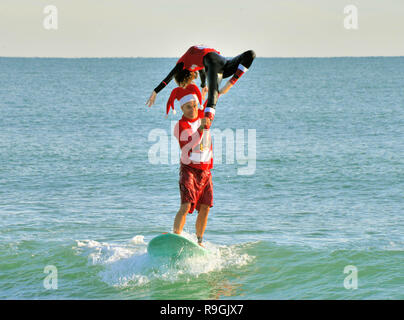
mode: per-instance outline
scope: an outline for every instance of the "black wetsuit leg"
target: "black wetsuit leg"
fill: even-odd
[[[217,102],[219,89],[218,90],[219,83],[222,77],[225,78],[229,77],[235,74],[240,64],[248,69],[251,65],[256,56],[254,50],[249,50],[231,59],[227,59],[224,57],[214,52],[211,52],[205,55],[203,61],[207,74],[209,91],[208,92],[208,97],[207,108],[215,108]]]
[[[235,74],[240,64],[247,68],[248,69],[251,65],[256,56],[254,51],[253,50],[249,50],[231,59],[227,60],[226,64],[224,67],[223,78],[226,78]]]
[[[220,55],[215,52],[210,52],[204,56],[203,61],[207,75],[208,83],[208,100],[206,108],[213,108],[214,110],[218,97],[219,88],[218,90],[220,74],[223,74],[224,68],[227,62],[226,58]]]

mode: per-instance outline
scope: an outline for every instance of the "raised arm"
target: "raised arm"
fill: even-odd
[[[203,134],[204,126],[206,124],[205,120],[204,123],[199,126],[197,130],[193,133],[191,128],[179,128],[179,132],[174,134],[178,141],[179,141],[180,147],[182,150],[185,146],[187,147],[187,151],[191,150],[193,148],[201,142]]]
[[[150,107],[154,104],[157,93],[159,93],[164,87],[168,85],[168,84],[173,78],[176,74],[177,72],[183,69],[183,64],[182,62],[175,65],[175,66],[161,83],[154,89],[145,105],[147,105]]]
[[[154,90],[157,94],[158,93],[172,80],[176,73],[182,70],[183,68],[183,64],[182,62],[175,65],[175,66],[166,77]]]

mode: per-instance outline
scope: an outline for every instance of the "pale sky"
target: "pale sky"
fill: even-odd
[[[0,0],[0,56],[41,57],[179,57],[193,44],[203,44],[216,48],[225,56],[233,56],[252,48],[259,57],[307,57],[352,56],[404,56],[404,0],[206,0],[200,1],[188,0]],[[358,11],[358,29],[347,29],[343,26],[346,15],[343,8],[348,5],[355,5]],[[54,5],[57,9],[58,30],[45,30],[43,23],[48,14],[44,13],[44,8],[49,5]]]

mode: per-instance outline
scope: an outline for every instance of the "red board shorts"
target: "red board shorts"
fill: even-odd
[[[197,169],[181,163],[179,174],[179,184],[181,200],[181,204],[188,202],[190,202],[191,206],[188,213],[193,213],[194,209],[199,210],[201,204],[205,204],[211,207],[213,206],[213,191],[212,176],[210,170],[203,170]]]

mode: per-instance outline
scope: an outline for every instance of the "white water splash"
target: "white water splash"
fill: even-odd
[[[138,235],[134,237],[131,240],[131,242],[134,244],[147,244],[144,241],[144,236],[140,235]]]
[[[159,259],[154,258],[148,255],[147,250],[147,244],[144,240],[144,236],[140,235],[136,235],[128,243],[120,244],[114,244],[89,240],[77,241],[77,246],[75,248],[79,254],[87,256],[91,265],[102,265],[106,268],[99,273],[100,278],[105,282],[112,286],[122,287],[143,286],[154,280],[159,280],[171,282],[182,281],[189,281],[202,275],[212,272],[219,272],[230,268],[241,267],[251,262],[253,258],[247,254],[240,253],[241,249],[238,245],[231,246],[219,245],[209,242],[204,243],[206,248],[210,253],[208,257],[192,257],[174,262],[169,260]],[[196,241],[196,236],[183,232],[183,236],[191,240]]]

